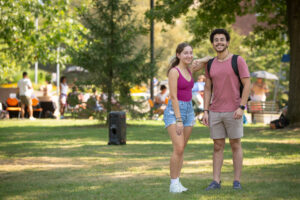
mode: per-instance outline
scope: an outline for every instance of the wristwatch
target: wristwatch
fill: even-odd
[[[245,110],[245,106],[244,105],[240,105],[239,108],[242,108],[240,109]]]

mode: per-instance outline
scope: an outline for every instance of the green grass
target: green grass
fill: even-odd
[[[209,129],[198,124],[194,129],[185,153],[185,159],[181,177],[182,183],[190,189],[188,193],[174,195],[169,193],[169,160],[172,148],[168,135],[161,121],[128,121],[127,132],[127,145],[119,146],[108,146],[108,128],[97,125],[98,121],[84,120],[39,120],[35,121],[19,120],[0,121],[0,199],[102,199],[141,200],[194,199],[300,199],[300,130],[271,130],[263,126],[246,126],[243,140],[244,158],[244,165],[242,179],[243,191],[232,191],[233,171],[230,146],[226,144],[224,155],[224,165],[222,169],[222,190],[216,191],[204,192],[205,187],[210,183],[212,171],[212,142],[209,138]]]

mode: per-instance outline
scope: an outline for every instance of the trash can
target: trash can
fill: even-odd
[[[113,111],[109,113],[109,140],[108,145],[122,145],[126,144],[126,113],[122,111]]]

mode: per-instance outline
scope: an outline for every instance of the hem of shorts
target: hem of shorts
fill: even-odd
[[[178,101],[187,102],[189,102],[193,99],[191,98],[190,100],[186,100],[188,101],[178,99]]]
[[[172,122],[174,123],[170,123],[167,125],[165,125],[165,128],[167,128],[171,125],[176,124],[176,122]]]
[[[165,128],[170,127],[168,126],[173,125],[177,123],[175,122],[173,123],[171,123],[167,125],[165,125]],[[196,124],[195,123],[193,124],[186,125],[183,127],[192,127]]]
[[[235,112],[236,110],[237,109],[230,111],[219,111],[209,110],[209,111],[217,113],[226,113]]]
[[[214,138],[210,136],[211,139],[223,139],[227,138],[232,139],[239,139],[243,138],[243,136],[234,138],[230,138],[226,136],[224,137],[222,137]]]

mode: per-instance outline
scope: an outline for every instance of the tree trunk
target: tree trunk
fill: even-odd
[[[112,56],[114,53],[114,19],[114,10],[115,12],[114,4],[117,3],[113,0],[114,1],[109,1],[110,13],[110,48],[108,49],[110,52],[108,55],[108,62],[106,63],[108,67],[109,71],[109,80],[107,84],[108,91],[107,108],[107,125],[109,122],[109,113],[111,112],[112,108],[112,103],[113,85],[113,80],[114,76],[113,72],[114,64],[113,56]]]
[[[290,120],[292,127],[300,127],[300,55],[300,1],[292,0],[287,0],[287,9],[288,23],[288,27],[290,43],[290,55],[291,59],[290,64],[290,70],[289,89],[288,112],[288,117]]]

